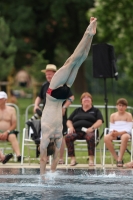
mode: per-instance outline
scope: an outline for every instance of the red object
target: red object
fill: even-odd
[[[47,93],[48,94],[51,96],[52,89],[48,88]]]

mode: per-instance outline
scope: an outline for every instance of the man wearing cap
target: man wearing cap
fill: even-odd
[[[36,98],[35,100],[34,111],[35,113],[36,111],[36,109],[40,109],[39,106],[40,103],[42,102],[45,107],[46,97],[46,93],[48,89],[50,82],[53,76],[57,70],[56,66],[52,64],[48,64],[46,67],[46,69],[40,71],[44,73],[45,73],[46,79],[47,81],[43,83],[42,87],[41,88],[40,92]]]
[[[36,112],[36,109],[40,109],[39,106],[39,105],[42,101],[43,105],[44,108],[46,101],[46,93],[49,87],[51,80],[53,76],[57,70],[57,67],[53,64],[48,64],[47,66],[46,64],[46,69],[40,71],[44,73],[45,73],[46,79],[47,81],[43,83],[42,87],[41,88],[40,92],[36,98],[35,101],[34,112]],[[71,91],[71,89],[68,95],[68,99],[67,100],[63,102],[62,108],[63,122],[63,132],[62,130],[63,136],[66,131],[67,133],[67,128],[66,124],[67,118],[67,114],[66,110],[73,101],[74,99],[74,97]],[[60,155],[59,164],[63,164],[64,163],[63,158],[65,147],[65,140],[63,137],[62,144],[60,150]]]
[[[21,160],[20,150],[18,140],[17,142],[17,137],[16,137],[18,132],[16,131],[15,130],[17,122],[16,113],[15,108],[6,105],[7,98],[7,94],[3,91],[0,91],[0,140],[6,140],[10,142],[15,153],[17,157],[18,162],[22,161]]]

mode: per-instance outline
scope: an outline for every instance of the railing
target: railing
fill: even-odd
[[[104,105],[94,105],[94,107],[98,108],[101,112],[103,116],[104,120],[104,122],[102,126],[100,128],[100,132],[101,130],[103,131],[106,126],[105,120],[106,112],[105,114],[106,109]],[[71,104],[67,110],[67,115],[69,116],[75,108],[81,107],[81,104],[72,104],[72,106]],[[108,110],[108,114],[107,118],[108,116],[108,122],[110,117],[110,116],[112,113],[117,111],[116,108],[116,106],[110,105],[109,104],[107,108]],[[34,104],[29,105],[26,109],[25,114],[25,122],[30,118],[29,111],[33,106],[34,108]],[[128,105],[127,110],[128,112],[133,113],[133,107],[129,106]],[[44,104],[40,104],[40,107],[44,106],[42,105]]]

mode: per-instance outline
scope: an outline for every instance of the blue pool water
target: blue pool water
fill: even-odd
[[[76,169],[58,170],[54,173],[47,171],[45,178],[45,180],[41,180],[39,173],[39,169],[0,169],[0,199],[5,200],[5,199],[14,200],[26,200],[24,199],[31,200],[84,200],[88,199],[99,200],[120,200],[133,199],[133,170],[125,170],[121,169],[116,171],[112,169],[111,170],[93,169],[85,170],[87,169]]]

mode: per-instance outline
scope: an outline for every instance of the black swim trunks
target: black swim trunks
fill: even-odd
[[[57,99],[67,99],[70,91],[70,89],[66,84],[58,88],[53,90],[49,88],[48,87],[47,93],[51,96]]]

